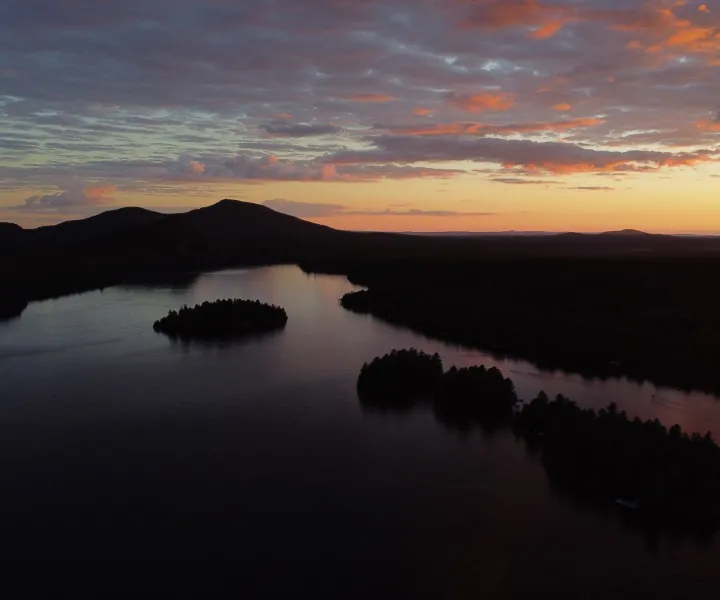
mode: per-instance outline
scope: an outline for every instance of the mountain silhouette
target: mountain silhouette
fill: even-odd
[[[44,245],[63,246],[70,246],[88,242],[129,229],[139,229],[158,222],[163,219],[165,215],[141,208],[133,207],[127,207],[104,212],[86,219],[65,222],[28,231],[26,238],[33,243]]]
[[[6,249],[20,242],[23,238],[25,231],[19,226],[13,223],[0,222],[0,249]]]
[[[638,236],[650,236],[654,235],[643,231],[632,229],[622,229],[624,230],[613,231],[609,231],[601,233],[600,235],[607,236],[631,236],[629,237]]]
[[[244,240],[311,240],[320,237],[336,236],[343,233],[326,226],[311,223],[289,215],[275,211],[263,205],[226,199],[210,206],[175,215],[170,215],[165,224],[193,230],[193,234],[228,242]]]
[[[473,263],[496,260],[524,260],[528,258],[597,258],[637,256],[720,256],[720,240],[712,238],[686,238],[648,234],[632,230],[600,234],[518,235],[514,232],[499,236],[417,235],[343,231],[299,219],[259,204],[232,200],[223,200],[215,204],[184,213],[166,214],[140,208],[122,208],[105,212],[89,218],[36,229],[24,229],[12,223],[0,223],[0,282],[0,316],[17,315],[26,302],[125,283],[185,279],[205,270],[277,264],[297,264],[307,271],[351,275],[359,270],[377,270],[389,265],[402,265],[403,270],[417,265],[436,269],[461,268],[471,271]]]
[[[141,208],[122,208],[108,211],[86,219],[65,222],[32,230],[25,230],[14,224],[0,223],[0,246],[6,246],[23,244],[34,252],[52,250],[78,248],[90,245],[96,250],[108,250],[128,244],[136,247],[145,243],[157,248],[164,243],[202,241],[209,244],[224,244],[254,240],[265,243],[274,241],[286,243],[291,240],[309,241],[321,237],[340,233],[328,227],[314,224],[273,210],[262,205],[226,199],[210,206],[176,214],[164,214]]]

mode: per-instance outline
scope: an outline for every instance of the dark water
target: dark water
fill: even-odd
[[[551,487],[536,459],[508,433],[455,432],[436,422],[430,411],[383,415],[362,410],[353,388],[361,363],[393,348],[414,346],[441,353],[446,365],[495,364],[514,380],[521,396],[528,399],[539,390],[565,394],[587,406],[600,407],[614,400],[629,413],[720,435],[720,403],[714,398],[623,381],[590,382],[574,376],[540,373],[527,363],[501,360],[434,342],[339,308],[338,298],[353,287],[339,277],[306,276],[293,266],[203,275],[188,287],[118,288],[31,305],[21,318],[0,326],[0,552],[14,556],[160,558],[233,558],[255,592],[339,591],[340,597],[533,597],[550,592],[561,598],[659,598],[716,597],[720,589],[720,542],[647,537],[616,514],[578,505]],[[153,332],[152,322],[172,307],[231,296],[256,298],[286,307],[289,325],[280,333],[225,346],[175,344]]]

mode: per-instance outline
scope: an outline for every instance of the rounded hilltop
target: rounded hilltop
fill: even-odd
[[[171,337],[185,340],[200,339],[223,339],[271,331],[282,328],[286,325],[288,319],[286,311],[281,307],[263,303],[258,300],[227,299],[199,304],[194,307],[183,306],[178,311],[172,310],[163,318],[155,322],[153,327],[156,332],[165,334]]]

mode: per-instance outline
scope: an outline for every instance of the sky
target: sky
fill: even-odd
[[[670,0],[3,0],[0,4],[0,219],[31,227],[84,217],[119,206],[139,206],[170,212],[205,206],[224,198],[246,200],[341,229],[403,231],[593,231],[632,228],[655,232],[720,232],[720,1]]]

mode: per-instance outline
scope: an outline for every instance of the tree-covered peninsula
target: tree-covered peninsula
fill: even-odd
[[[362,402],[377,407],[395,408],[413,398],[415,403],[432,403],[433,412],[440,421],[462,430],[476,425],[507,428],[526,441],[529,447],[538,451],[546,473],[553,483],[567,493],[598,505],[615,506],[648,525],[706,533],[720,526],[720,449],[709,435],[685,434],[677,424],[668,429],[657,420],[644,421],[629,417],[614,404],[598,412],[582,408],[562,395],[551,401],[543,392],[530,402],[523,404],[517,397],[513,383],[496,368],[473,367],[443,371],[441,357],[414,350],[397,350],[362,366],[357,388]]]

